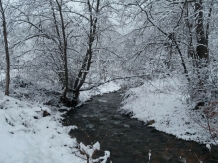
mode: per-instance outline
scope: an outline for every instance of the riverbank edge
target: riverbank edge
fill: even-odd
[[[201,111],[190,109],[190,106],[186,103],[186,99],[184,97],[180,92],[181,92],[182,83],[178,79],[174,78],[168,78],[166,79],[161,79],[152,81],[152,83],[146,83],[141,86],[127,90],[123,96],[122,106],[120,112],[127,115],[131,118],[134,118],[147,124],[148,124],[148,127],[154,127],[158,131],[173,135],[178,138],[188,141],[194,141],[200,144],[204,144],[208,146],[213,145],[217,146],[218,138],[212,138],[210,133],[205,126],[207,126],[207,120],[199,122],[198,121],[202,116],[200,112]]]

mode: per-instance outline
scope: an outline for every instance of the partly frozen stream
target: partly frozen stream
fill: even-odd
[[[111,152],[111,156],[108,162],[112,161],[112,163],[149,163],[149,149],[151,152],[151,158],[150,163],[183,163],[200,163],[200,159],[204,163],[218,163],[218,148],[212,147],[211,153],[204,145],[200,145],[194,142],[188,142],[183,140],[177,139],[173,136],[157,131],[151,127],[147,127],[144,123],[120,114],[117,112],[120,107],[120,92],[116,92],[93,98],[93,100],[88,102],[87,104],[80,108],[69,112],[66,119],[69,125],[71,124],[79,126],[79,129],[71,131],[70,135],[77,138],[78,142],[82,142],[86,145],[96,141],[100,142],[102,150],[108,150]],[[97,154],[103,155],[103,151]]]

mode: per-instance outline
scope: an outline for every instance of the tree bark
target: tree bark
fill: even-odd
[[[67,46],[67,40],[65,30],[65,26],[63,14],[62,7],[58,0],[56,0],[56,2],[58,6],[59,13],[61,21],[61,30],[63,42],[63,44],[61,48],[62,48],[62,50],[64,58],[64,66],[65,82],[65,86],[63,94],[63,97],[66,101],[67,95],[67,93],[69,88],[68,83],[69,83],[68,78],[68,63],[67,48],[68,44]]]
[[[8,43],[7,28],[5,14],[5,10],[3,8],[2,0],[0,0],[0,8],[1,12],[0,10],[2,17],[2,22],[3,20],[2,24],[3,32],[4,40],[4,44],[6,59],[6,78],[5,91],[5,95],[9,95],[9,91],[10,77],[10,59],[9,50]]]
[[[203,5],[202,7],[203,3],[202,0],[198,0],[195,4],[196,24],[197,43],[196,51],[197,55],[198,58],[196,59],[200,60],[205,59],[208,63],[209,59],[208,49],[208,45],[207,41],[208,42],[206,38],[206,34],[204,29],[204,25],[203,20],[204,22],[203,13]]]

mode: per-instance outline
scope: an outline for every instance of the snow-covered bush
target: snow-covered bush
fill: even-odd
[[[109,156],[110,158],[110,153],[109,151],[105,151],[104,154],[104,156],[94,159],[93,157],[96,152],[100,150],[100,143],[98,142],[94,143],[96,144],[90,145],[85,146],[87,145],[85,145],[81,142],[78,146],[78,148],[81,155],[82,153],[82,156],[86,158],[83,159],[87,160],[87,163],[106,163],[106,162],[108,158]]]
[[[203,66],[200,68],[192,68],[189,72],[189,77],[190,81],[189,81],[186,89],[187,89],[186,93],[189,94],[189,95],[191,102],[195,102],[197,104],[198,102],[202,102],[207,103],[211,101],[215,101],[217,100],[213,93],[214,93],[214,90],[216,90],[218,85],[217,78],[218,77],[218,73],[214,73],[213,68],[212,66]]]
[[[199,63],[197,68],[193,66],[190,68],[189,73],[189,77],[190,81],[187,83],[186,87],[183,87],[183,93],[187,98],[188,96],[187,101],[189,105],[189,109],[196,113],[194,114],[196,115],[189,115],[199,126],[205,130],[210,133],[210,137],[215,140],[218,136],[218,123],[217,125],[218,117],[218,66],[216,62],[217,61],[211,61],[208,65],[206,62],[202,61],[203,62]],[[217,144],[216,141],[215,144]]]
[[[55,85],[53,85],[54,87],[52,88],[52,84],[46,83],[48,84],[39,83],[30,79],[28,79],[24,77],[18,76],[14,76],[16,77],[11,78],[10,91],[10,96],[20,100],[43,103],[43,104],[55,106],[59,107],[63,106],[60,103],[61,90]],[[0,84],[0,88],[4,89],[4,82],[3,80]]]

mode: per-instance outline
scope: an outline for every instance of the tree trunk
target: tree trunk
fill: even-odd
[[[64,100],[68,99],[67,98],[67,93],[69,88],[68,83],[69,82],[68,79],[68,63],[67,48],[68,44],[67,46],[67,40],[65,30],[65,26],[63,14],[62,7],[58,0],[56,0],[56,2],[58,6],[59,13],[61,21],[61,29],[63,41],[62,50],[63,55],[64,59],[64,70],[65,82],[63,96]]]
[[[75,106],[78,102],[78,101],[80,89],[84,83],[87,75],[89,71],[90,70],[93,53],[93,42],[95,41],[97,32],[97,24],[98,18],[97,16],[99,12],[100,0],[97,0],[95,10],[94,8],[90,2],[89,0],[87,2],[89,13],[90,14],[89,17],[90,17],[89,20],[90,26],[89,33],[88,38],[89,36],[88,44],[88,48],[80,70],[74,83],[73,93],[74,93],[72,101]],[[94,15],[93,13],[94,11]]]
[[[0,8],[1,12],[0,10],[2,17],[2,22],[3,20],[2,25],[3,29],[4,43],[6,58],[6,78],[5,91],[5,95],[9,95],[9,91],[10,77],[10,61],[9,50],[8,45],[7,30],[6,22],[5,13],[3,7],[2,0],[0,0]]]
[[[202,2],[203,4],[202,0],[198,0],[195,4],[196,21],[196,26],[197,42],[196,52],[197,54],[197,59],[200,60],[205,59],[207,63],[209,60],[208,47],[208,43],[206,42],[208,42],[206,38],[206,34],[204,29],[204,25],[203,20],[204,22],[203,13],[203,9]]]

